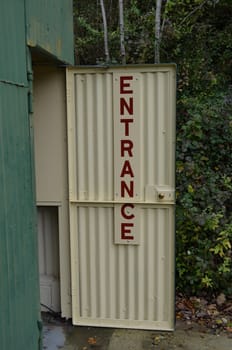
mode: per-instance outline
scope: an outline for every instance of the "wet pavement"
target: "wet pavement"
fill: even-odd
[[[158,350],[232,350],[232,341],[231,334],[224,333],[214,334],[209,330],[196,328],[193,326],[187,327],[183,323],[178,323],[174,332],[162,332],[124,329],[87,327],[72,326],[69,321],[65,321],[46,315],[43,319],[43,350],[56,350],[60,349],[67,350],[149,350],[153,349]]]

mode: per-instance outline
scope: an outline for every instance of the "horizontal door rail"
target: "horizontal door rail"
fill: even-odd
[[[101,205],[113,206],[119,204],[121,204],[132,203],[136,205],[146,206],[150,206],[152,205],[157,206],[166,205],[164,206],[171,205],[175,205],[175,202],[171,201],[158,201],[154,202],[148,201],[135,201],[131,200],[121,201],[103,201],[95,200],[97,201],[91,200],[76,200],[70,199],[70,204],[73,204],[79,206],[87,205],[103,206]]]

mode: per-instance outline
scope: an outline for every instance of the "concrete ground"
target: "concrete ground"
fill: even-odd
[[[232,341],[231,334],[227,333],[212,334],[210,330],[194,327],[194,325],[188,326],[181,322],[177,323],[175,332],[163,332],[149,331],[105,328],[83,327],[72,326],[70,322],[65,322],[47,315],[44,317],[43,336],[43,350],[56,350],[60,349],[67,350],[148,350],[152,349],[159,350],[232,350]]]

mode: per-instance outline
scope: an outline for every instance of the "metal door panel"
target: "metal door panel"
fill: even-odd
[[[73,324],[171,330],[174,326],[174,225],[175,147],[175,66],[142,66],[144,67],[71,69],[67,71],[68,138],[69,150],[69,186],[72,281]],[[126,227],[122,226],[124,219]],[[122,191],[124,185],[128,187]]]

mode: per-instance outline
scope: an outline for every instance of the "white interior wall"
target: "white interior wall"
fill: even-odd
[[[40,289],[41,311],[47,311],[50,309],[56,312],[61,312],[60,297],[60,284],[59,261],[59,238],[58,215],[58,206],[37,206],[38,220],[38,239],[39,261],[40,285]]]

